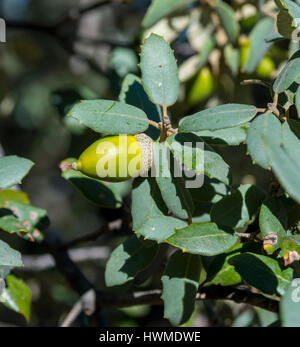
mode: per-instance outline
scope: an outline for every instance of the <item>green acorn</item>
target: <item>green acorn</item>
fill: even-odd
[[[144,174],[151,168],[153,159],[153,144],[151,138],[144,134],[138,134],[136,135],[121,135],[105,137],[95,142],[91,145],[82,153],[77,161],[72,164],[72,168],[81,172],[88,176],[110,182],[120,182]]]

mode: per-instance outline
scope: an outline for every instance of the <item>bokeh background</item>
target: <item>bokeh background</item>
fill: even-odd
[[[36,164],[21,187],[29,196],[32,204],[46,209],[51,220],[51,228],[64,240],[69,240],[82,234],[96,230],[108,221],[129,216],[130,202],[130,183],[124,187],[125,207],[119,210],[105,210],[91,204],[62,177],[58,165],[64,158],[77,156],[99,136],[65,115],[72,105],[82,99],[117,99],[122,81],[127,73],[141,74],[138,67],[140,46],[144,38],[154,31],[162,35],[172,44],[180,70],[182,85],[179,102],[170,109],[174,125],[182,117],[207,107],[229,102],[256,104],[259,108],[269,102],[269,91],[261,86],[240,86],[242,79],[256,77],[247,75],[240,71],[234,74],[222,61],[222,49],[216,49],[204,66],[192,65],[192,58],[198,55],[206,39],[210,34],[210,20],[201,9],[197,1],[173,16],[158,23],[155,27],[144,29],[141,24],[151,0],[109,1],[83,0],[0,0],[0,17],[6,20],[7,43],[0,43],[0,137],[1,151],[7,155],[14,154],[31,159]],[[57,326],[72,307],[78,298],[57,270],[51,257],[38,245],[1,232],[1,237],[24,254],[25,268],[15,271],[30,286],[32,293],[32,317],[30,321],[0,305],[0,326],[12,325],[23,326]],[[200,302],[189,324],[193,326],[230,326],[265,325],[274,320],[274,314],[227,302]],[[124,231],[107,235],[72,250],[72,256],[89,279],[98,288],[104,289],[103,273],[106,260],[112,250],[128,233]],[[216,147],[215,150],[231,165],[235,187],[241,183],[254,183],[264,188],[270,179],[267,172],[252,164],[245,145],[235,147]],[[107,309],[102,313],[110,326],[170,326],[163,318],[163,308],[158,306],[126,309]],[[259,1],[249,1],[241,11],[242,34],[247,35],[260,16],[257,10]],[[280,43],[273,46],[269,53],[274,63],[275,71],[288,56],[289,48]],[[93,324],[82,314],[73,325],[82,326]],[[240,6],[241,1],[226,1],[234,6]]]

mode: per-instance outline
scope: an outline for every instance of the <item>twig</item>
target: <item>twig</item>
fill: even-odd
[[[259,113],[264,113],[268,110],[265,108],[256,108],[256,111]]]
[[[94,288],[88,279],[83,274],[71,259],[66,251],[59,251],[58,249],[61,244],[61,242],[53,232],[49,232],[45,235],[44,244],[52,254],[56,262],[58,269],[69,282],[72,288],[81,296],[85,293]],[[255,306],[260,307],[273,312],[278,312],[278,301],[266,297],[260,294],[250,292],[249,290],[242,290],[234,287],[210,286],[201,289],[196,298],[198,300],[231,300],[240,303],[246,303]],[[162,303],[160,290],[150,290],[152,291],[127,293],[112,293],[96,291],[97,296],[97,304],[96,311],[104,307],[121,307],[132,306],[142,304],[150,304],[154,305]]]
[[[235,232],[235,234],[236,236],[250,239],[254,237],[253,234],[254,233],[241,233]]]
[[[82,304],[80,299],[74,306],[70,312],[68,314],[60,326],[63,327],[68,327],[74,322],[81,312],[82,308]]]
[[[268,298],[261,294],[253,293],[248,290],[244,290],[229,286],[224,287],[222,286],[211,286],[209,287],[205,287],[200,289],[196,296],[196,300],[229,300],[238,303],[243,303],[248,304],[265,309],[272,312],[279,312],[279,301]],[[103,307],[125,307],[139,305],[160,305],[163,303],[161,297],[162,293],[161,290],[155,289],[157,290],[139,291],[131,293],[120,293],[116,294],[104,293],[103,300],[99,300],[98,303]]]
[[[92,247],[82,247],[74,249],[69,251],[69,256],[72,261],[76,263],[88,261],[93,260],[106,260],[109,256],[111,251],[109,247],[105,246],[96,246]],[[18,271],[46,271],[54,267],[55,267],[55,262],[50,254],[46,254],[34,255],[24,255],[22,256],[24,264],[24,267],[18,268]],[[59,247],[58,251],[66,250],[65,247]]]
[[[168,129],[167,130],[171,128],[171,124],[169,116],[168,117],[167,107],[164,103],[162,107],[163,113],[163,122],[164,128]]]
[[[156,128],[157,129],[161,130],[161,124],[154,121],[152,121],[148,119],[147,121],[149,124],[150,125]]]
[[[43,244],[53,257],[55,261],[57,268],[66,279],[74,290],[80,295],[82,295],[90,289],[94,289],[91,283],[83,274],[77,266],[72,260],[69,255],[66,251],[60,251],[59,248],[62,244],[61,240],[57,237],[55,233],[49,230],[45,235],[44,239]]]
[[[277,116],[279,118],[281,118],[281,115],[277,107],[279,95],[277,91],[274,94],[273,101],[272,103],[268,103],[268,107],[269,111],[270,112]]]
[[[96,309],[96,292],[92,289],[88,291],[83,295],[81,297],[75,304],[64,320],[61,325],[61,327],[69,327],[76,319],[81,312],[82,310],[86,315],[90,316],[95,313]]]
[[[244,86],[249,85],[259,85],[269,88],[269,84],[266,82],[261,80],[255,79],[249,79],[247,80],[243,80],[243,81],[239,83]]]
[[[172,127],[169,116],[168,117],[167,107],[164,103],[162,106],[163,116],[163,122],[159,124],[161,124],[161,133],[160,142],[164,142],[166,138],[170,135],[171,135],[176,132],[175,131]]]

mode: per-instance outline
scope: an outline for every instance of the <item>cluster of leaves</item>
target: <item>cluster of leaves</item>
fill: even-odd
[[[200,48],[191,40],[198,35],[189,35],[190,42],[196,53],[179,66],[179,71],[171,48],[162,37],[153,34],[143,43],[140,66],[142,78],[129,73],[124,77],[118,101],[100,100],[85,100],[71,108],[68,119],[73,119],[103,135],[147,133],[154,141],[154,148],[171,151],[171,160],[205,178],[202,188],[186,188],[188,177],[174,177],[173,166],[156,158],[158,173],[170,172],[169,177],[135,178],[132,188],[132,228],[135,234],[128,238],[113,251],[106,267],[105,278],[106,286],[122,290],[133,289],[135,277],[152,264],[159,253],[166,245],[168,259],[161,276],[162,293],[165,315],[175,326],[185,322],[193,315],[196,292],[205,286],[233,286],[243,282],[267,296],[281,297],[281,325],[300,325],[298,302],[293,294],[299,276],[292,263],[300,257],[300,241],[298,225],[300,218],[300,188],[297,158],[300,134],[300,52],[298,44],[290,43],[290,59],[269,87],[273,102],[263,109],[252,105],[232,103],[209,108],[181,119],[174,134],[161,141],[159,130],[149,124],[163,122],[163,112],[178,101],[181,80],[193,77],[205,67],[211,68],[215,52],[220,51],[225,64],[234,77],[241,70],[251,75],[276,41],[291,39],[297,28],[294,21],[299,17],[300,5],[298,1],[275,1],[278,8],[277,26],[278,32],[274,30],[274,20],[257,12],[251,17],[237,17],[234,9],[222,0],[205,1],[205,5],[193,8],[194,0],[153,0],[143,22],[143,27],[149,31],[156,31],[153,26],[165,21],[169,23],[179,10],[195,10],[201,17],[201,22],[206,18],[217,19],[214,26],[208,30]],[[23,158],[3,157],[0,161],[0,229],[31,240],[39,240],[48,223],[46,211],[30,206],[27,196],[22,192],[10,188],[19,183],[33,164]],[[274,174],[276,179],[266,191],[250,184],[233,187],[230,167],[211,146],[237,146],[245,142],[253,162]],[[128,182],[106,183],[86,176],[79,172],[68,169],[63,171],[63,177],[71,183],[89,200],[99,206],[112,209],[121,207],[123,198],[131,189]],[[0,278],[5,278],[7,286],[0,298],[5,304],[29,318],[30,294],[24,283],[9,273],[12,267],[23,266],[20,254],[0,240]],[[241,65],[240,34],[246,32],[251,46],[245,60]],[[190,154],[182,156],[183,145],[187,142],[193,145]],[[199,154],[204,158],[204,165],[200,165],[196,159]],[[221,31],[226,35],[225,43],[220,42]],[[204,143],[204,149],[196,148],[199,141]],[[120,65],[116,59],[112,59],[112,64]],[[187,65],[191,72],[186,74]]]
[[[180,86],[176,63],[172,50],[162,37],[153,34],[143,43],[140,66],[143,78],[130,74],[124,78],[119,101],[95,100],[83,101],[72,108],[69,115],[97,132],[104,134],[135,134],[144,131],[154,139],[154,146],[161,149],[165,147],[171,151],[173,160],[199,175],[206,175],[202,188],[189,189],[185,186],[187,179],[175,177],[170,164],[155,158],[158,173],[169,172],[171,175],[134,179],[132,194],[132,228],[136,235],[130,237],[114,250],[107,264],[105,276],[107,287],[131,285],[136,275],[148,267],[153,261],[162,243],[173,246],[174,251],[169,258],[161,278],[165,317],[176,325],[186,322],[193,312],[195,297],[200,286],[221,285],[236,285],[242,281],[256,288],[266,295],[284,296],[282,312],[282,324],[290,323],[291,312],[285,306],[292,306],[288,297],[292,281],[297,274],[290,265],[300,255],[300,240],[298,232],[300,193],[298,164],[295,160],[295,152],[300,154],[299,121],[291,115],[294,107],[299,114],[299,51],[292,56],[270,87],[270,92],[275,101],[260,110],[253,105],[235,104],[226,104],[207,109],[181,119],[177,131],[165,141],[160,141],[159,132],[149,126],[149,121],[162,122],[162,111],[177,102]],[[253,162],[274,173],[276,180],[275,188],[264,191],[251,184],[245,184],[233,189],[230,168],[210,145],[237,145],[246,142]],[[253,71],[270,45],[264,38],[271,33],[272,41],[282,39],[281,35],[272,33],[272,19],[264,18],[257,23],[250,36],[252,43],[245,70]],[[219,0],[214,6],[231,44],[236,42],[239,31],[232,8]],[[143,22],[148,27],[170,12],[193,1],[173,1],[171,7],[154,0]],[[63,175],[86,194],[87,190],[83,183],[92,179],[68,170]],[[193,149],[189,156],[181,154],[185,142],[193,143]],[[289,0],[281,3],[280,12],[285,11],[292,16]],[[195,160],[197,151],[201,151],[205,161],[203,167]],[[195,147],[198,142],[204,142],[204,150]],[[73,180],[75,175],[80,175],[80,186]],[[93,180],[93,184],[103,188],[103,183]],[[242,242],[244,234],[248,236],[247,242]],[[104,194],[101,206],[106,202]]]
[[[234,94],[236,81],[239,76],[255,76],[266,79],[270,79],[274,72],[276,65],[282,62],[283,58],[288,53],[280,47],[274,47],[274,43],[277,39],[282,37],[274,28],[274,21],[272,15],[276,16],[276,11],[270,5],[273,1],[258,4],[241,2],[236,1],[229,4],[221,0],[197,2],[191,0],[185,1],[152,1],[152,2],[142,23],[145,30],[145,37],[150,32],[161,34],[175,45],[182,40],[186,40],[194,53],[189,55],[186,59],[180,59],[179,74],[180,81],[184,83],[180,100],[189,107],[193,107],[208,100],[212,95],[222,100],[224,93],[230,96]],[[265,16],[263,12],[270,11],[270,17]],[[295,45],[291,44],[289,55],[293,50]],[[287,23],[283,22],[282,27],[288,27]]]
[[[41,241],[43,237],[41,231],[48,227],[49,222],[46,211],[30,205],[26,193],[12,188],[20,184],[22,180],[27,174],[33,165],[31,161],[27,159],[15,156],[5,156],[0,158],[0,232],[6,232],[11,234],[15,234],[27,240],[34,241]],[[15,276],[11,272],[12,268],[24,266],[19,252],[12,248],[5,242],[0,239],[0,276],[1,284],[7,282],[5,286],[1,286],[0,301],[9,308],[23,315],[26,319],[30,319],[31,297],[31,293],[25,282]]]

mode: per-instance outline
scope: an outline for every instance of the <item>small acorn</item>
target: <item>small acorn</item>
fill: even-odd
[[[120,182],[144,174],[151,168],[153,159],[153,144],[151,138],[144,134],[138,134],[136,135],[121,135],[105,137],[95,142],[91,145],[82,153],[77,161],[72,164],[72,168],[81,172],[88,176],[110,182]]]
[[[198,73],[187,85],[187,92],[186,101],[189,106],[193,106],[204,101],[213,93],[216,88],[216,81],[209,67],[203,67]]]
[[[275,70],[276,66],[273,60],[270,56],[266,55],[261,59],[256,68],[254,72],[257,77],[265,79],[270,79],[272,76],[273,71]],[[240,51],[240,67],[243,69],[250,53],[250,42],[249,38],[242,36],[239,41]]]

